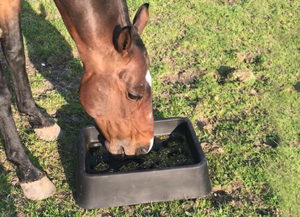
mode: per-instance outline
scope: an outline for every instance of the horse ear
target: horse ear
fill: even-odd
[[[132,40],[131,32],[131,28],[130,26],[126,26],[119,30],[115,37],[114,38],[114,44],[115,48],[122,56],[126,56],[128,53],[131,46]]]
[[[136,29],[139,35],[140,34],[141,34],[149,19],[149,14],[148,10],[149,6],[149,3],[146,3],[141,6],[140,7],[137,12],[134,18],[133,23],[133,24]]]

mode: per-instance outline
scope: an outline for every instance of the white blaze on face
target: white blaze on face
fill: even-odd
[[[145,78],[150,87],[152,87],[152,79],[149,71],[148,69],[145,77]]]
[[[151,88],[152,86],[152,79],[150,73],[150,72],[148,69],[145,77],[146,81],[149,85]],[[150,140],[150,144],[149,148],[147,152],[148,153],[150,152],[153,146],[154,141],[154,137],[153,136]],[[148,116],[149,119],[152,119],[152,111]]]
[[[153,146],[154,141],[154,137],[153,136],[150,140],[150,144],[149,148],[147,152],[148,154],[150,152]]]

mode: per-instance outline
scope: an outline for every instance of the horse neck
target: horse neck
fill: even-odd
[[[82,60],[84,63],[90,60],[92,56],[96,55],[99,58],[115,53],[113,42],[113,32],[116,26],[122,26],[120,27],[131,25],[129,20],[128,9],[126,4],[126,0],[85,0],[54,0],[59,10],[67,28],[75,42]]]

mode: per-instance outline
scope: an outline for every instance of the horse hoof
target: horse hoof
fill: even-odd
[[[57,139],[61,132],[61,130],[59,126],[55,123],[54,125],[46,127],[33,129],[38,138],[47,141],[52,141]]]
[[[40,179],[36,181],[25,183],[20,183],[20,185],[24,193],[25,197],[31,200],[42,200],[47,198],[51,196],[56,190],[55,186],[54,185],[47,177],[48,176],[45,176]]]

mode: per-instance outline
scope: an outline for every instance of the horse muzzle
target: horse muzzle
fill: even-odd
[[[134,145],[130,143],[127,142],[129,141],[115,140],[111,143],[106,140],[105,143],[106,148],[111,154],[116,155],[125,155],[129,156],[146,154],[150,152],[153,146],[154,140],[154,138],[151,138],[149,142],[149,144],[141,145]]]

